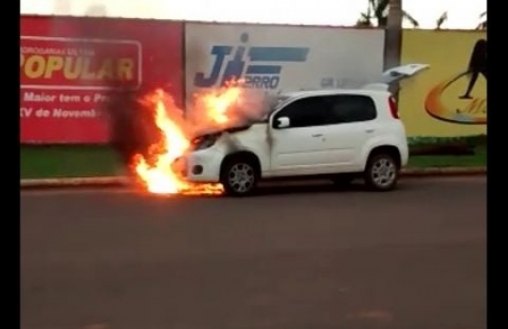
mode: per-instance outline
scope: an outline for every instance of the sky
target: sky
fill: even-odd
[[[253,1],[229,0],[21,0],[21,14],[53,14],[82,16],[88,14],[103,16],[105,11],[106,16],[121,17],[205,21],[268,23],[315,25],[353,26],[362,12],[366,12],[368,0],[257,0]],[[403,9],[413,16],[420,24],[421,28],[433,29],[436,25],[436,21],[443,12],[448,11],[448,19],[441,27],[445,29],[473,29],[481,22],[479,15],[486,10],[486,0],[403,0]],[[412,26],[406,22],[405,27]]]

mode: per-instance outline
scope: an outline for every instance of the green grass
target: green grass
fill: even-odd
[[[473,146],[486,145],[487,139],[487,135],[474,135],[470,136],[444,137],[408,137],[408,144],[415,147],[417,146],[433,144],[434,145],[454,143],[464,143]]]
[[[122,175],[125,171],[118,156],[112,148],[105,146],[21,146],[21,178],[41,178],[74,177],[107,176]],[[486,146],[476,146],[474,155],[458,156],[411,156],[409,162],[409,167],[417,168],[432,167],[448,167],[457,166],[461,167],[486,166]]]
[[[456,156],[450,155],[439,155],[411,156],[409,159],[408,167],[416,168],[435,167],[477,167],[486,166],[487,157],[486,150],[486,146],[478,146],[473,150],[476,152],[472,155],[460,155]]]
[[[442,137],[414,137],[407,139],[411,149],[426,146],[432,146],[455,144],[462,144],[470,146],[474,149],[474,155],[428,155],[410,156],[408,167],[416,168],[435,167],[475,167],[486,166],[487,157],[486,150],[487,135],[474,135],[472,136]]]
[[[21,178],[43,178],[66,177],[81,177],[121,175],[123,172],[119,157],[110,147],[100,146],[22,146],[20,152],[21,168]]]

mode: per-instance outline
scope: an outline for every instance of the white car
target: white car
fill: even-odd
[[[387,83],[412,75],[428,66],[419,64],[412,64],[389,70],[383,74],[386,83],[371,84],[359,89],[323,90],[301,91],[281,94],[274,103],[266,120],[241,128],[234,128],[196,138],[194,149],[181,160],[184,164],[183,174],[190,182],[222,182],[227,194],[238,196],[247,195],[255,189],[259,180],[264,179],[291,177],[328,176],[338,183],[346,183],[357,177],[363,177],[367,185],[375,191],[388,191],[396,187],[399,171],[408,162],[408,147],[404,125],[399,118],[396,102],[389,91]]]

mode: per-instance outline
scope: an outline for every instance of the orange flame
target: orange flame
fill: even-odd
[[[181,112],[175,105],[172,98],[160,89],[145,97],[142,101],[146,108],[154,112],[154,122],[161,133],[160,139],[147,150],[147,158],[140,154],[136,154],[133,159],[133,168],[138,177],[149,192],[159,194],[221,194],[223,190],[222,184],[197,184],[186,181],[177,170],[174,165],[175,161],[189,151],[193,132],[199,130],[197,126],[202,125],[215,126],[226,126],[229,120],[228,111],[232,105],[240,99],[241,89],[238,84],[230,84],[217,91],[211,91],[197,97],[205,116],[201,122],[189,123],[179,116]]]
[[[229,120],[227,111],[238,99],[241,93],[240,87],[236,86],[232,86],[221,92],[220,90],[218,93],[213,93],[206,94],[203,98],[204,103],[207,110],[207,114],[217,125],[226,124]]]

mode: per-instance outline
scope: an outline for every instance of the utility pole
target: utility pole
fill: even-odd
[[[395,67],[400,65],[401,50],[402,36],[402,0],[389,0],[389,11],[386,28],[385,35],[384,71],[385,70]]]

